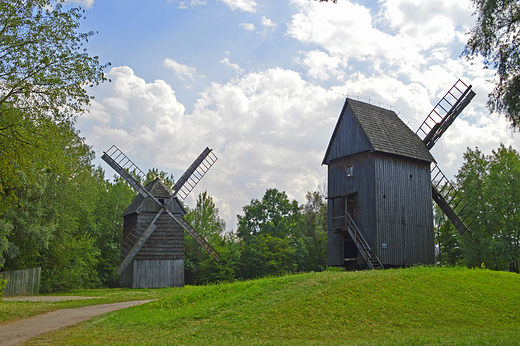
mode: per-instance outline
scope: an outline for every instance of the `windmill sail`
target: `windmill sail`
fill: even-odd
[[[419,128],[416,133],[421,138],[428,149],[431,149],[438,140],[456,118],[471,101],[476,94],[471,89],[471,85],[468,86],[459,79],[437,104],[424,121]]]
[[[157,213],[154,219],[149,225],[130,250],[124,257],[122,262],[115,272],[119,274],[123,272],[146,242],[150,236],[157,227],[155,223],[162,213],[162,210]]]
[[[335,217],[333,221],[333,231],[337,233],[342,234],[345,236],[349,236],[353,241],[358,249],[359,253],[360,253],[370,269],[384,269],[383,265],[372,249],[364,238],[359,229],[350,215],[346,210],[345,212],[345,216]]]
[[[435,163],[432,172],[432,194],[433,198],[440,208],[461,234],[464,234],[469,228],[476,218],[476,214],[474,211],[466,202],[449,181],[436,164]]]
[[[422,140],[426,147],[430,150],[457,117],[471,101],[475,95],[471,85],[467,85],[459,79],[449,90],[437,104],[424,121],[419,128],[416,133]],[[435,163],[431,171],[432,179],[432,196],[435,201],[448,218],[458,230],[462,234],[466,232],[476,217],[475,213],[441,171]]]
[[[142,186],[139,180],[143,180],[146,176],[125,154],[114,145],[108,151],[103,154],[102,159],[124,178],[127,182],[145,198],[150,198],[161,208],[154,218],[137,240],[129,251],[124,251],[124,259],[116,271],[120,275],[131,262],[156,228],[155,223],[164,212],[174,220],[208,252],[214,259],[218,261],[220,256],[195,229],[181,217],[179,217],[169,211],[166,206],[175,196],[178,191],[183,191],[183,187],[186,182],[191,182],[190,187],[186,188],[186,196],[200,180],[216,160],[216,156],[208,148],[199,156],[182,177],[183,181],[179,181],[175,186],[175,191],[166,204],[161,202],[147,190]],[[138,229],[133,229],[125,239],[129,243],[133,240],[128,237],[137,238]],[[136,179],[130,172],[134,173],[137,177]],[[130,244],[127,244],[126,249],[128,249]],[[204,168],[199,168],[202,164]],[[193,178],[190,176],[197,175]]]
[[[101,158],[110,166],[122,177],[140,194],[145,198],[150,195],[139,182],[144,180],[146,176],[125,154],[114,145],[110,149],[105,152],[104,153]],[[131,173],[132,171],[139,180],[134,177]]]
[[[217,157],[213,154],[211,149],[206,148],[192,164],[181,177],[174,185],[172,189],[173,191],[172,200],[177,194],[184,201],[188,195],[207,172],[217,160]]]
[[[168,213],[188,234],[194,238],[197,243],[205,249],[215,260],[219,261],[220,256],[210,245],[190,224],[181,217],[179,217],[169,211],[169,210],[165,209],[166,213]]]

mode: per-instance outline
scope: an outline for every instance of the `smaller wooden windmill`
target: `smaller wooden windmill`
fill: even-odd
[[[147,176],[120,150],[115,145],[103,154],[102,159],[108,164],[134,188],[139,194],[123,214],[124,220],[123,240],[121,250],[122,261],[116,271],[120,276],[120,286],[135,288],[184,287],[184,231],[194,238],[217,262],[220,256],[209,244],[184,218],[186,212],[178,198],[184,200],[216,161],[216,157],[209,148],[205,149],[175,184],[171,190],[158,178],[143,187],[140,182]]]

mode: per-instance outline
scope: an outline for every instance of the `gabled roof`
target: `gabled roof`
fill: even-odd
[[[167,199],[171,197],[172,193],[161,180],[159,177],[145,185],[145,189],[151,193],[154,197]],[[136,198],[132,202],[126,210],[124,211],[122,216],[124,216],[137,212],[139,208],[145,200],[145,199],[142,195],[138,194]],[[181,207],[181,209],[185,211],[180,202],[176,199],[178,203]]]
[[[324,158],[322,164],[329,164],[331,160],[338,158],[333,156],[346,151],[337,146],[348,145],[350,139],[343,140],[337,140],[337,136],[344,136],[350,131],[344,128],[348,121],[345,117],[350,116],[354,118],[355,122],[348,122],[351,126],[356,124],[369,146],[368,150],[393,154],[429,162],[436,162],[429,151],[419,137],[405,124],[401,121],[395,112],[377,106],[347,98],[340,116],[335,128]]]

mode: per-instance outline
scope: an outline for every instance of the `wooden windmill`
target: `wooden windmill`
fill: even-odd
[[[108,164],[134,188],[139,194],[124,213],[124,226],[121,258],[122,262],[116,270],[120,277],[120,286],[135,288],[180,287],[184,286],[184,231],[194,238],[217,262],[220,256],[209,244],[189,223],[184,220],[185,211],[179,199],[184,200],[216,161],[216,157],[209,148],[205,149],[175,184],[171,190],[158,178],[143,187],[140,183],[146,176],[124,153],[114,145],[102,155],[102,159]]]
[[[476,94],[459,79],[431,112],[415,134],[393,111],[352,99],[347,99],[335,128],[323,161],[328,167],[328,265],[355,268],[367,267],[373,269],[420,264],[433,264],[435,260],[432,197],[461,234],[467,231],[475,216],[437,166],[429,151]]]

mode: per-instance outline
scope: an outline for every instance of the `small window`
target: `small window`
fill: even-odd
[[[353,166],[351,165],[352,166],[347,166],[346,169],[346,177],[349,178],[353,178]]]

